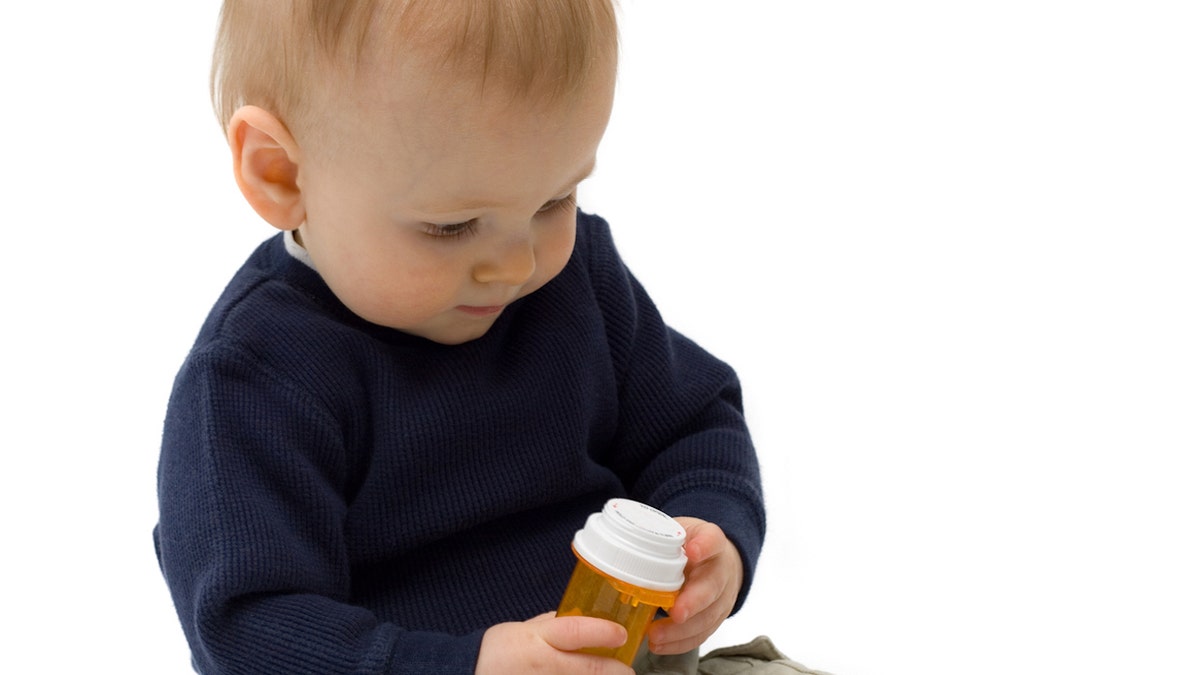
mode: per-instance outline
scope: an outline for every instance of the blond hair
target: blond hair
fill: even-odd
[[[211,74],[211,93],[215,112],[224,129],[235,111],[244,105],[262,106],[291,126],[301,124],[309,112],[312,89],[351,79],[366,52],[380,46],[380,54],[394,56],[406,49],[415,49],[439,62],[454,76],[476,77],[480,85],[499,83],[515,96],[530,95],[551,103],[563,101],[579,90],[599,63],[616,63],[617,31],[614,0],[225,0],[221,11]]]

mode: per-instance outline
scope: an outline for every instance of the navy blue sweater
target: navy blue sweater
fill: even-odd
[[[316,273],[288,254],[279,235],[265,242],[238,272],[212,310],[177,377],[167,411],[159,473],[160,519],[155,535],[158,557],[199,671],[205,673],[412,673],[473,673],[483,630],[500,622],[524,620],[555,608],[575,562],[569,544],[576,529],[610,497],[628,496],[678,516],[696,516],[719,524],[743,555],[748,590],[766,527],[757,462],[743,418],[738,384],[732,369],[664,325],[652,302],[621,263],[604,220],[580,213],[576,248],[565,270],[542,289],[510,306],[482,339],[449,347],[365,322],[344,308]]]

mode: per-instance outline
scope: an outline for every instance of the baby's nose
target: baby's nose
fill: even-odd
[[[536,268],[536,259],[534,243],[528,235],[512,238],[496,249],[476,266],[473,275],[478,283],[494,283],[515,286],[523,284],[532,277]]]

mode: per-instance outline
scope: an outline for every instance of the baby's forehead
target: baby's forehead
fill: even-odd
[[[499,89],[520,97],[532,96],[550,103],[578,93],[597,73],[615,69],[617,53],[617,26],[611,0],[575,0],[565,3],[517,2],[510,0],[466,0],[446,3],[442,0],[409,0],[382,4],[365,27],[355,28],[359,62],[363,65],[388,68],[403,63],[422,69],[428,76],[447,81],[474,82],[482,89]]]

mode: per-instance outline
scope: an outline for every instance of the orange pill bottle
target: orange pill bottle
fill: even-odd
[[[578,560],[557,612],[558,616],[586,616],[602,618],[619,623],[626,628],[629,638],[623,646],[613,649],[584,649],[589,653],[616,658],[627,665],[631,664],[645,638],[646,630],[660,608],[670,609],[684,580],[683,572],[687,561],[683,546],[687,536],[682,526],[661,511],[629,499],[613,499],[608,501],[602,511],[592,514],[572,542],[572,548]]]

